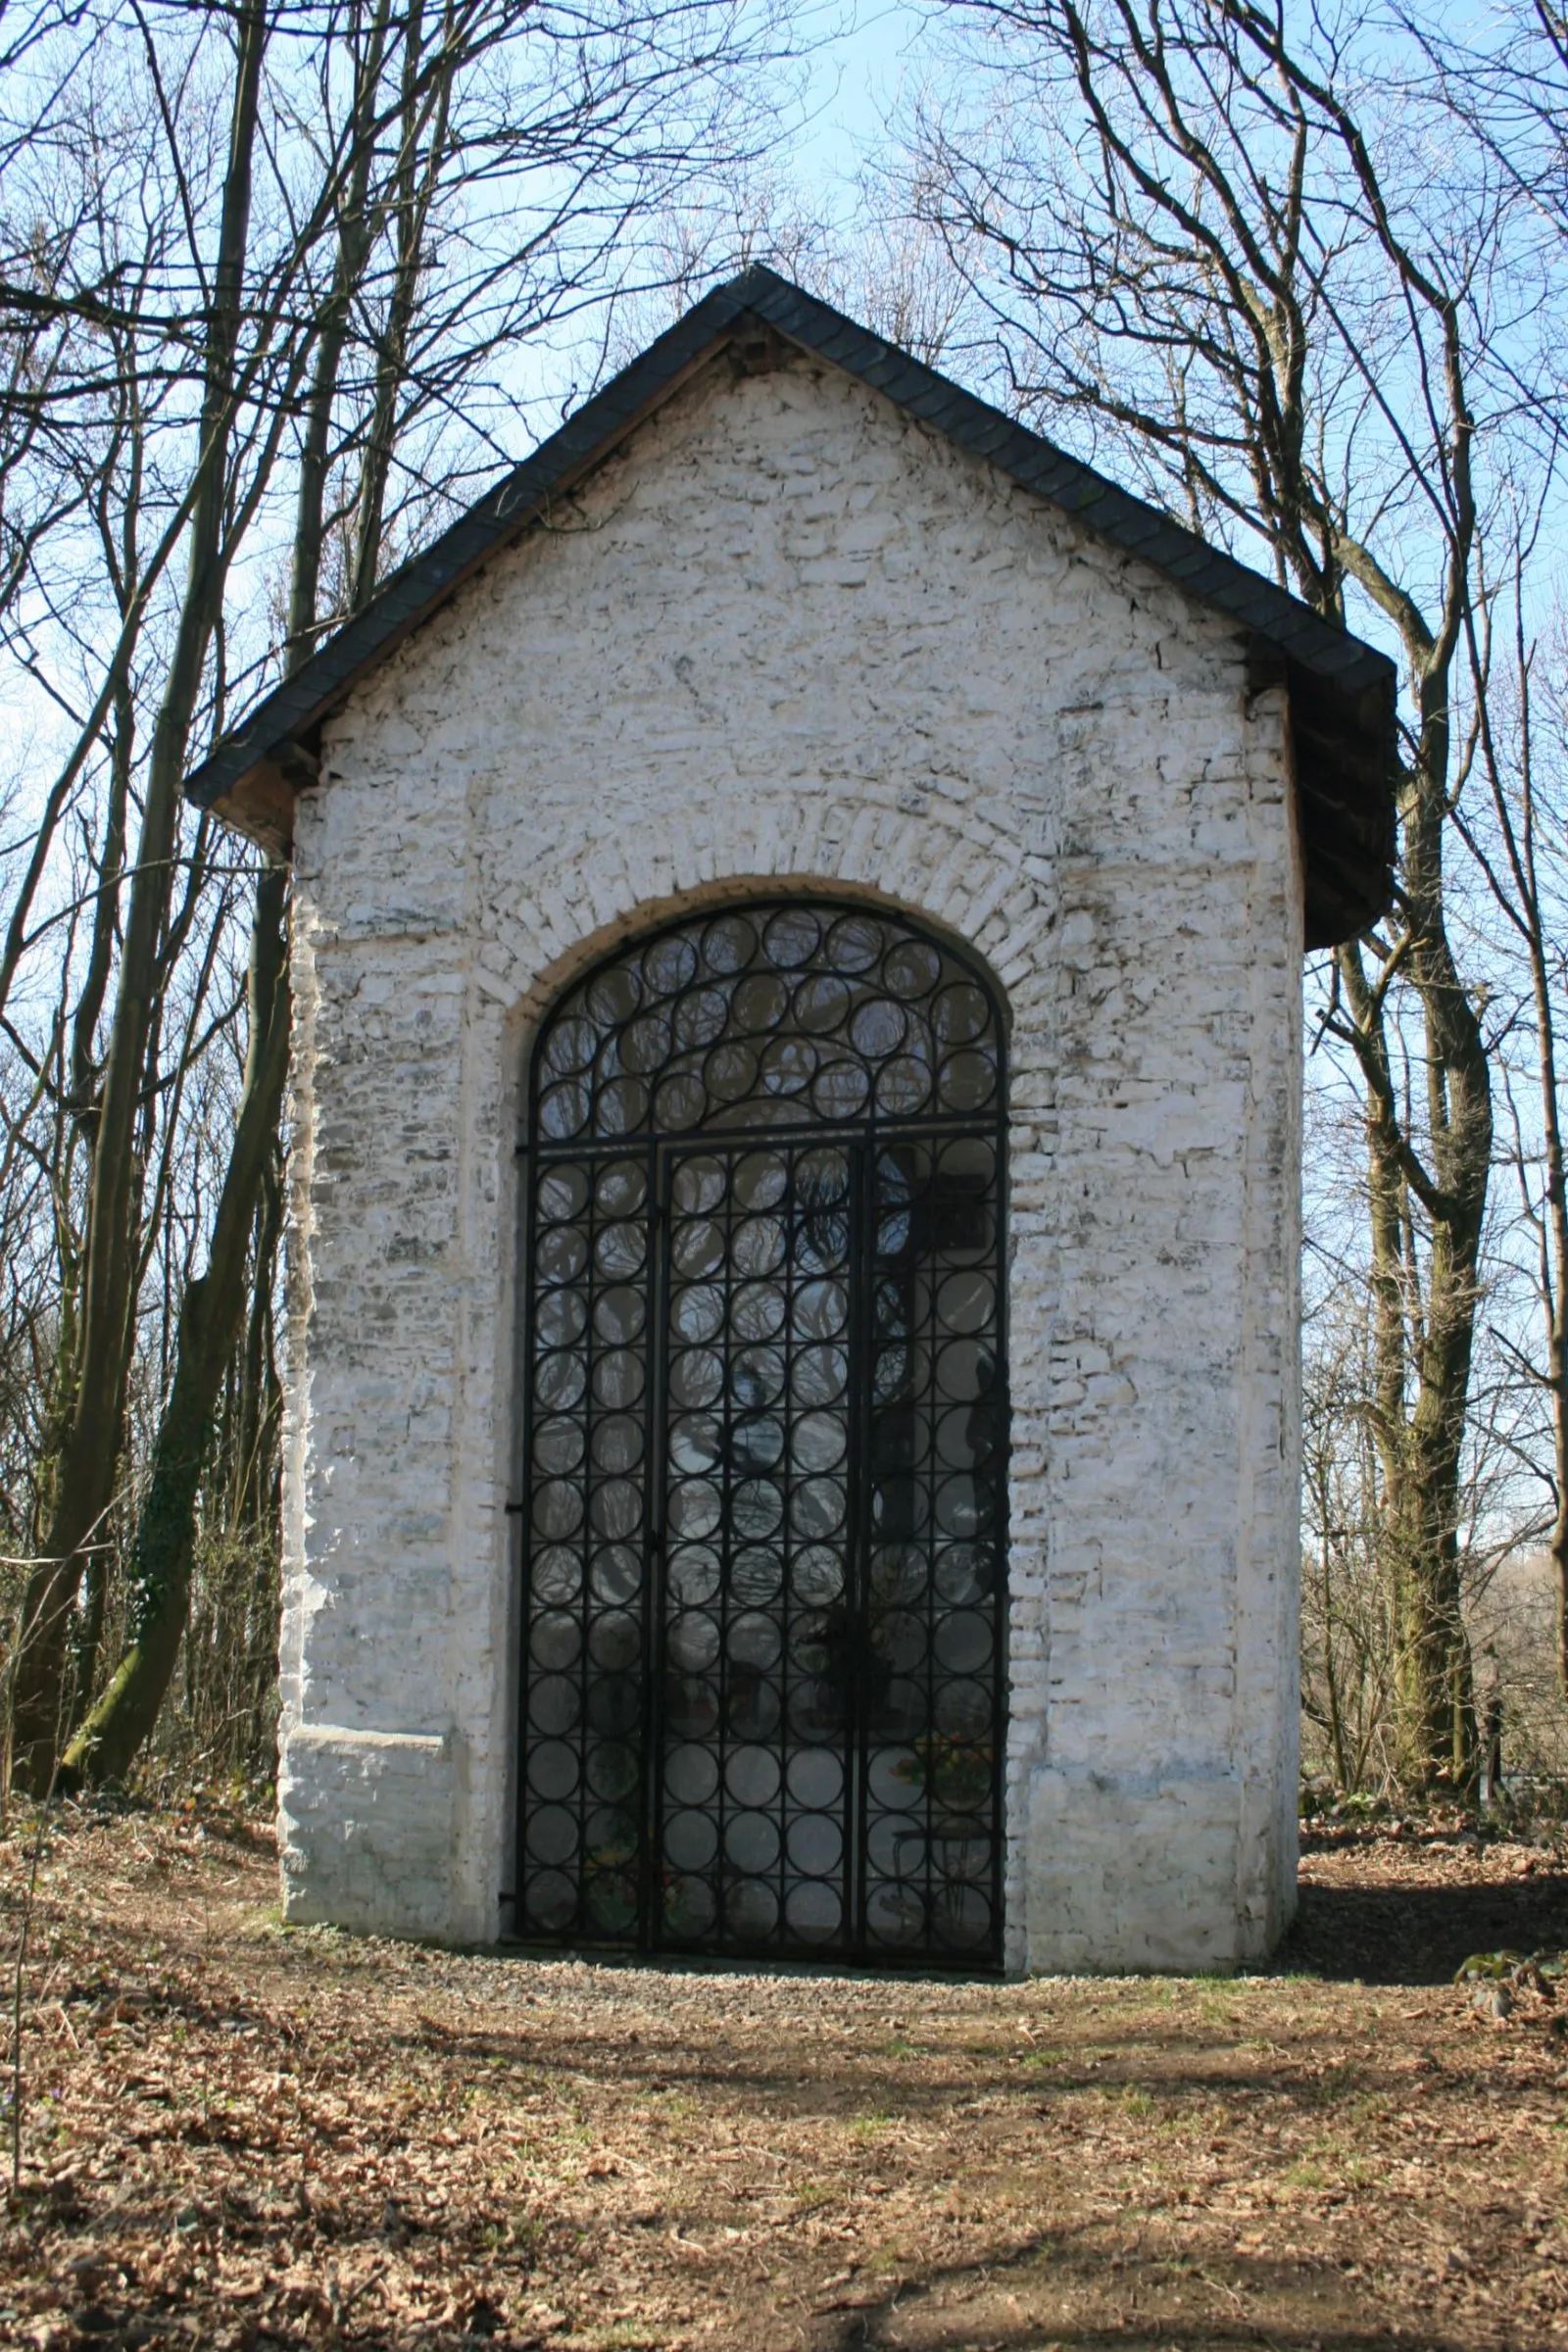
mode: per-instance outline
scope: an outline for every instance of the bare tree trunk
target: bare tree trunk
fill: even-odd
[[[422,0],[412,0],[406,35],[399,150],[392,193],[396,254],[391,292],[378,344],[374,394],[362,468],[356,531],[357,542],[351,602],[360,611],[375,593],[385,525],[385,502],[397,433],[397,404],[407,382],[408,345],[426,250],[427,223],[446,159],[451,72],[437,64],[432,89],[423,89]],[[431,115],[422,166],[418,144],[422,117]]]
[[[353,161],[340,220],[332,288],[320,323],[301,455],[292,559],[285,669],[296,669],[313,652],[319,624],[319,573],[332,418],[354,301],[360,292],[376,230],[368,193],[374,157],[377,104],[385,55],[390,0],[377,0],[357,82],[352,127]]]
[[[1511,787],[1489,702],[1490,655],[1472,627],[1470,646],[1477,697],[1477,732],[1491,791],[1500,855],[1494,855],[1467,829],[1469,845],[1500,908],[1518,936],[1529,972],[1541,1109],[1544,1175],[1538,1286],[1545,1330],[1544,1385],[1550,1412],[1552,1518],[1547,1540],[1555,1596],[1555,1670],[1560,1690],[1568,1698],[1568,1161],[1562,1124],[1553,972],[1561,970],[1561,951],[1543,890],[1539,856],[1543,814],[1537,771],[1533,676],[1534,653],[1525,641],[1523,562],[1516,556],[1514,582],[1516,742]],[[1560,807],[1545,818],[1548,840],[1561,831]],[[1563,712],[1559,702],[1552,732],[1561,739]]]
[[[205,1274],[187,1283],[176,1326],[173,1380],[155,1443],[150,1483],[139,1516],[129,1572],[134,1612],[132,1644],[64,1758],[61,1778],[67,1787],[121,1778],[156,1724],[186,1628],[199,1490],[219,1394],[246,1316],[245,1272],[257,1209],[277,1131],[287,1068],[289,996],[286,966],[286,869],[269,867],[257,881],[250,959],[250,1036],[240,1112],[213,1229]],[[297,494],[285,666],[294,670],[308,658],[315,644],[331,424],[352,304],[359,291],[372,242],[367,208],[388,7],[379,0],[359,75],[351,135],[357,145],[342,208],[332,286],[320,321],[306,416]]]
[[[270,1164],[264,1171],[254,1246],[251,1296],[239,1362],[228,1512],[231,1528],[258,1531],[270,1526],[275,1476],[275,1448],[282,1402],[272,1349],[273,1298],[282,1222],[283,1190],[278,1167]]]
[[[171,901],[187,747],[222,592],[222,545],[231,387],[252,189],[252,162],[268,25],[261,0],[250,0],[239,17],[239,47],[218,257],[209,323],[197,493],[191,515],[189,568],[171,662],[153,735],[143,812],[92,1158],[80,1356],[45,1556],[29,1579],[24,1604],[12,1729],[12,1769],[35,1792],[52,1784],[63,1721],[67,1625],[88,1544],[102,1526],[114,1494],[131,1333],[136,1247],[132,1211],[137,1180],[137,1129],[148,1033],[154,1016],[160,939]]]
[[[244,1309],[250,1237],[264,1170],[273,1148],[287,1068],[289,999],[286,966],[286,869],[274,866],[258,879],[249,987],[250,1040],[238,1122],[210,1241],[206,1273],[188,1280],[179,1310],[173,1382],[158,1430],[148,1487],[139,1512],[129,1570],[134,1614],[132,1642],[102,1697],[83,1723],[60,1766],[59,1785],[66,1788],[121,1777],[157,1721],[185,1629],[198,1489],[209,1444],[214,1403]]]
[[[51,1786],[67,1702],[64,1674],[85,1563],[116,1497],[133,1343],[142,1317],[156,1330],[148,1369],[170,1392],[134,1549],[142,1655],[114,1703],[128,1724],[149,1721],[153,1682],[190,1571],[193,1454],[245,1316],[227,1285],[228,1240],[254,1155],[224,1177],[224,1244],[175,1321],[213,1159],[210,1130],[181,1126],[180,1088],[207,1047],[197,1015],[226,948],[226,904],[204,943],[194,928],[208,876],[202,827],[179,889],[180,791],[199,712],[225,715],[225,597],[282,454],[298,458],[299,499],[284,656],[290,668],[309,654],[322,627],[323,534],[354,529],[344,602],[376,578],[397,442],[413,410],[432,419],[431,470],[411,495],[442,499],[488,435],[464,393],[492,381],[496,357],[614,282],[613,249],[625,226],[730,157],[746,122],[760,153],[777,129],[741,86],[747,67],[769,70],[779,26],[736,19],[720,0],[542,20],[528,0],[412,0],[412,13],[378,0],[299,12],[272,41],[270,0],[226,0],[221,10],[171,12],[111,9],[82,28],[76,65],[96,48],[141,75],[158,157],[146,256],[127,271],[115,229],[126,185],[99,168],[104,126],[90,102],[74,115],[75,178],[61,181],[59,295],[41,294],[39,315],[76,334],[69,409],[31,362],[0,384],[0,468],[49,425],[67,490],[40,510],[74,558],[89,448],[111,398],[121,441],[88,489],[121,624],[20,868],[11,906],[0,911],[0,1002],[26,971],[78,802],[99,786],[105,749],[116,808],[106,808],[81,1002],[53,1048],[72,1075],[39,1081],[67,1183],[40,1153],[35,1181],[64,1200],[59,1376],[25,1541],[33,1559],[13,1664],[12,1763],[22,1785]],[[265,1363],[242,1507],[253,1510],[275,1471],[270,1304],[257,1291],[244,1361]],[[73,713],[91,621],[78,623],[66,564],[40,577],[66,682],[44,681]],[[183,545],[189,567],[154,669],[144,631],[149,593]],[[99,251],[76,253],[77,181],[101,196]],[[80,1767],[131,1739],[96,1709]],[[258,1247],[257,1285],[266,1287],[276,1224],[249,1219]],[[157,544],[139,556],[133,518],[158,515]],[[8,1156],[0,1152],[0,1231],[9,1231]],[[140,92],[119,151],[141,141]],[[183,1033],[182,1057],[166,1067],[166,1038]],[[8,537],[0,608],[14,594]]]
[[[1552,1279],[1545,1300],[1547,1323],[1547,1374],[1551,1402],[1555,1509],[1548,1541],[1555,1592],[1556,1669],[1560,1691],[1568,1699],[1568,1176],[1560,1117],[1554,1026],[1543,938],[1540,953],[1531,956],[1538,1015],[1546,1169],[1546,1197]]]
[[[912,182],[915,211],[941,233],[1005,353],[1012,389],[1030,409],[1083,418],[1123,446],[1190,520],[1262,534],[1284,584],[1339,623],[1353,585],[1400,636],[1412,684],[1412,726],[1400,783],[1402,895],[1379,937],[1340,950],[1332,1032],[1354,1052],[1364,1091],[1374,1346],[1368,1409],[1377,1430],[1381,1536],[1393,1604],[1399,1771],[1416,1788],[1474,1770],[1474,1711],[1460,1592],[1459,1510],[1492,1135],[1490,1067],[1480,1018],[1460,976],[1446,919],[1443,845],[1451,814],[1450,696],[1471,600],[1477,530],[1468,374],[1485,331],[1470,289],[1487,281],[1490,229],[1476,229],[1477,252],[1451,250],[1410,203],[1393,113],[1380,122],[1376,76],[1316,24],[1233,0],[956,0],[982,35],[965,60],[997,81],[996,122],[968,134],[960,92],[955,131],[923,119]],[[1413,1120],[1393,1082],[1392,1042],[1413,1010],[1427,1091]],[[1427,514],[1432,538],[1417,557],[1390,515]],[[1373,139],[1384,130],[1398,203],[1381,173]]]

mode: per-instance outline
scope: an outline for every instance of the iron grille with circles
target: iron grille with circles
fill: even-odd
[[[637,940],[573,987],[543,1025],[530,1073],[523,1449],[524,1642],[516,1933],[525,1938],[671,1950],[987,1967],[1000,1964],[1004,1588],[1004,1030],[989,983],[962,955],[890,912],[794,900],[738,905]]]

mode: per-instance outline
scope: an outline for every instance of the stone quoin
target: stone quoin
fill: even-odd
[[[294,862],[280,1822],[288,1918],[446,1940],[544,1939],[1038,1971],[1224,1967],[1265,1954],[1295,1906],[1298,1699],[1300,957],[1380,914],[1391,871],[1394,673],[1382,657],[938,375],[761,269],[710,295],[262,704],[189,780],[191,797]],[[615,1234],[633,1271],[610,1306],[579,1266]],[[687,1075],[619,1085],[655,1037]],[[786,1268],[746,1292],[742,1234]],[[680,1385],[700,1362],[715,1386],[681,1421]],[[700,1359],[680,1317],[719,1299]]]

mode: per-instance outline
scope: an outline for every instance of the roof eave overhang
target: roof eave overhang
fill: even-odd
[[[497,554],[535,524],[727,345],[749,369],[776,365],[780,342],[847,370],[914,416],[1234,619],[1289,691],[1305,879],[1307,947],[1331,946],[1366,930],[1390,906],[1394,863],[1395,671],[1385,657],[1330,624],[1277,587],[944,377],[767,270],[757,269],[704,299],[421,555],[389,578],[370,604],[260,704],[187,779],[187,796],[281,858],[291,849],[295,794],[314,779],[321,727],[362,681]]]

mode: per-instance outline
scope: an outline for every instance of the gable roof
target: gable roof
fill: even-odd
[[[388,578],[370,603],[246,714],[186,780],[187,797],[281,854],[291,846],[294,791],[315,779],[319,729],[359,683],[493,555],[522,535],[553,500],[601,462],[726,344],[765,365],[777,338],[840,368],[1233,619],[1247,636],[1258,686],[1284,679],[1289,687],[1306,883],[1306,945],[1330,945],[1363,931],[1389,905],[1395,846],[1396,673],[1389,660],[1249,568],[976,397],[765,268],[755,267],[703,299],[431,545]]]

